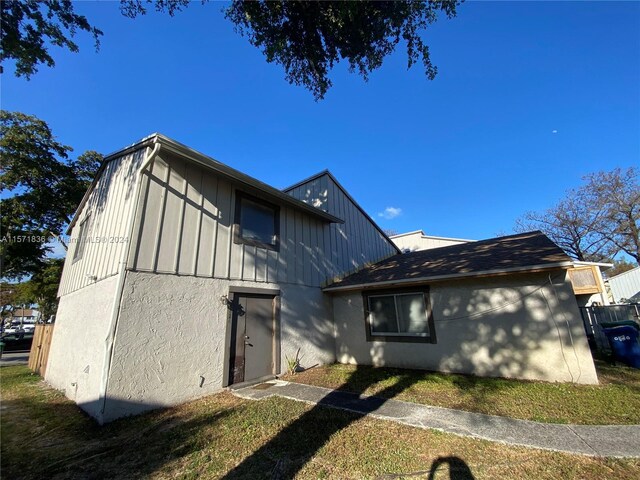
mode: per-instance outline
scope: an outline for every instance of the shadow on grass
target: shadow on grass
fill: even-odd
[[[286,426],[273,438],[254,452],[222,478],[229,479],[263,478],[284,479],[293,478],[307,464],[334,435],[368,414],[374,412],[387,401],[413,385],[416,380],[414,375],[405,374],[398,375],[398,381],[382,390],[376,397],[369,397],[365,400],[358,400],[357,411],[326,415],[328,406],[344,403],[345,397],[344,392],[362,394],[365,390],[378,381],[368,368],[357,368],[342,386],[326,395],[319,403]]]
[[[7,379],[7,384],[2,383],[4,398],[12,383],[15,387],[21,378],[25,382],[18,386],[9,399],[3,398],[2,407],[1,454],[2,478],[23,479],[58,478],[63,479],[141,478],[157,471],[171,461],[185,456],[200,449],[204,438],[213,437],[217,434],[215,426],[233,412],[232,408],[183,412],[179,407],[162,411],[151,412],[134,418],[125,418],[100,427],[76,406],[57,392],[43,387],[42,383],[34,381],[28,372]]]

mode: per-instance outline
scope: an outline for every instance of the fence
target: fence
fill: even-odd
[[[37,324],[35,328],[28,364],[29,368],[33,371],[44,377],[46,369],[49,351],[54,328],[54,324]]]
[[[583,322],[590,347],[593,353],[597,353],[610,354],[611,350],[608,340],[602,329],[601,323],[614,323],[626,321],[632,321],[639,322],[640,316],[640,307],[636,304],[630,305],[617,305],[582,307],[580,309]]]

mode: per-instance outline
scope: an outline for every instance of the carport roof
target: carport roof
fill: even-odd
[[[569,268],[573,263],[565,252],[540,231],[534,231],[525,233],[396,255],[374,264],[324,288],[326,292],[413,284],[464,277],[486,276],[527,271],[537,271],[555,268]]]

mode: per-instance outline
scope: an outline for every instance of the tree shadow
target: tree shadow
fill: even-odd
[[[253,453],[225,475],[224,479],[259,478],[290,479],[294,477],[334,435],[368,414],[376,411],[386,402],[411,386],[417,379],[412,375],[402,375],[396,383],[387,387],[377,397],[356,398],[353,393],[360,394],[377,381],[364,369],[356,369],[346,382],[339,388],[330,392],[313,407],[281,430],[276,436]],[[340,415],[326,415],[326,407],[345,407],[351,411]]]
[[[470,468],[461,458],[454,456],[439,457],[433,462],[429,471],[422,471],[409,473],[393,474],[387,474],[377,477],[378,480],[396,480],[394,479],[424,478],[428,480],[445,479],[442,475],[435,476],[440,473],[444,474],[445,472],[442,466],[448,466],[449,480],[475,480]]]

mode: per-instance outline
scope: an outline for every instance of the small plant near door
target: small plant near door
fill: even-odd
[[[285,355],[285,358],[287,362],[288,373],[292,375],[296,373],[301,369],[300,364],[301,359],[300,354],[300,348],[298,348],[295,357],[291,358]]]

